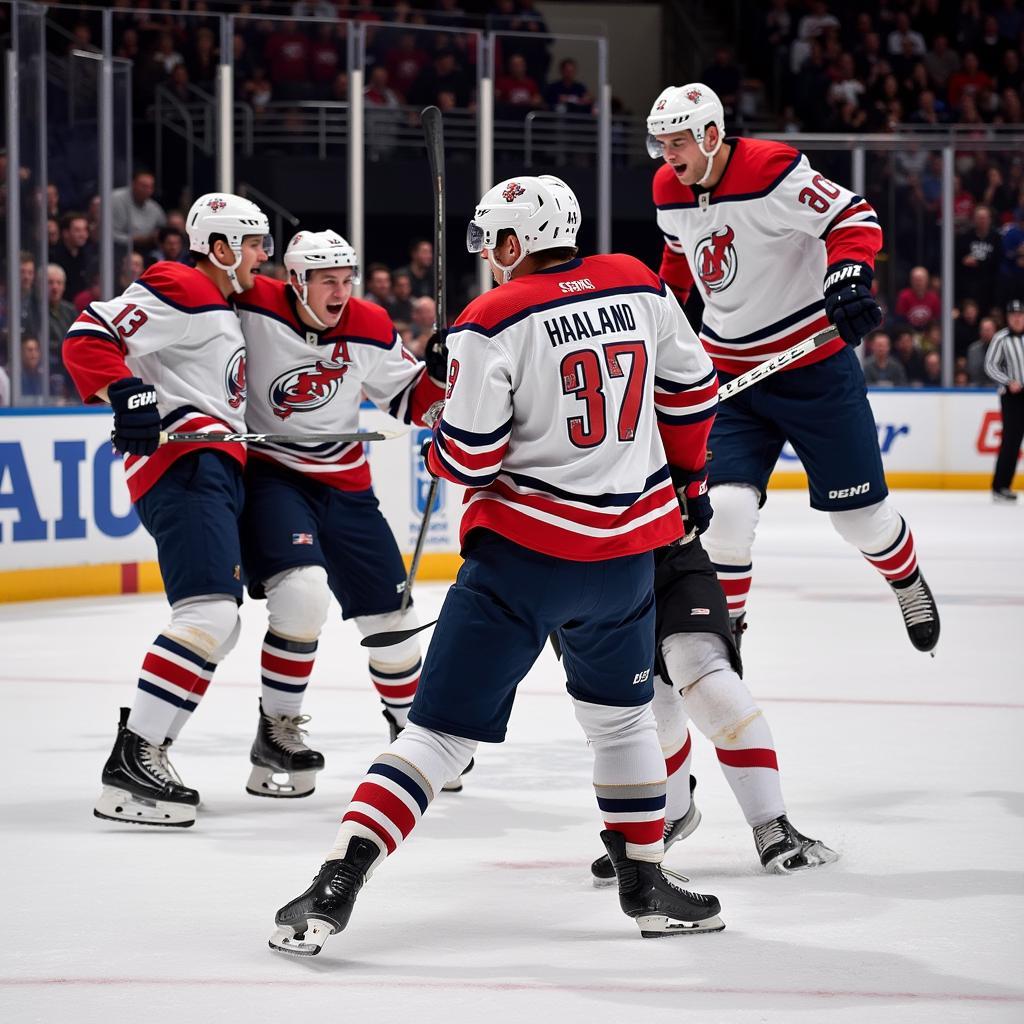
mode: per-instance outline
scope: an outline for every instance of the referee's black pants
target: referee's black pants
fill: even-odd
[[[1010,489],[1015,471],[1019,452],[1024,438],[1024,390],[1015,394],[1006,392],[1000,396],[1002,415],[1002,437],[992,484],[993,490]]]

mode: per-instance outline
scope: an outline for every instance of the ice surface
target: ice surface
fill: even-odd
[[[327,1020],[440,1022],[627,1021],[649,1012],[674,1021],[1019,1021],[1024,1019],[1024,781],[1024,509],[992,506],[984,493],[897,492],[944,619],[936,659],[912,650],[885,584],[795,492],[773,494],[763,514],[745,644],[747,678],[774,730],[791,818],[799,829],[842,851],[838,865],[791,877],[764,876],[757,866],[751,838],[705,740],[694,737],[702,826],[669,854],[667,863],[722,900],[725,933],[645,941],[618,909],[613,891],[591,889],[587,865],[601,850],[586,747],[548,652],[522,686],[506,744],[482,747],[462,795],[440,795],[411,840],[364,888],[349,928],[313,960],[287,960],[266,949],[275,908],[306,886],[331,842],[342,807],[387,734],[353,627],[330,620],[307,701],[313,741],[329,757],[316,794],[301,801],[260,800],[243,792],[256,716],[259,646],[266,619],[260,604],[246,603],[243,635],[175,749],[176,766],[205,801],[194,829],[172,832],[104,825],[90,814],[121,703],[130,703],[140,654],[167,618],[163,599],[151,596],[0,606],[0,745],[7,762],[0,806],[3,928],[0,937],[0,1021],[150,1022]],[[424,622],[440,606],[444,585],[420,585],[416,594]],[[486,677],[487,664],[465,664],[467,675]]]

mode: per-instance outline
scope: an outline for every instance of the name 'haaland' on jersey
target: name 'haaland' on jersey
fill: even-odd
[[[619,333],[636,330],[636,321],[634,313],[627,302],[604,306],[600,306],[595,310],[584,310],[554,317],[542,322],[553,348],[572,341],[587,339],[609,333]],[[595,315],[598,322],[594,322]]]

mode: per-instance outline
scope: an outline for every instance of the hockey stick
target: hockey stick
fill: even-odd
[[[368,648],[382,648],[400,644],[414,635],[435,625],[438,620],[432,620],[431,622],[412,628],[372,634],[365,637],[361,640],[361,646]]]
[[[204,432],[160,432],[159,443],[205,443],[216,442],[220,443],[233,442],[314,444],[319,443],[349,443],[379,441],[391,439],[406,435],[408,431],[375,431],[329,434],[283,434]]]
[[[446,294],[445,283],[446,245],[445,219],[446,213],[444,143],[442,114],[437,106],[429,106],[423,110],[421,118],[431,175],[434,201],[434,284],[436,308],[436,330],[442,330],[447,324]],[[438,494],[439,481],[435,476],[431,481],[413,555],[402,596],[400,608],[404,611],[409,605],[412,589],[422,555],[434,503]]]
[[[831,342],[839,337],[839,332],[833,325],[824,330],[800,342],[788,349],[768,359],[730,381],[720,386],[718,394],[719,401],[723,401],[748,388],[763,379],[785,368],[811,352]]]

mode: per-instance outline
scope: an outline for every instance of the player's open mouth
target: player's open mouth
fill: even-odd
[[[327,306],[327,310],[330,315],[335,315],[340,314],[343,308],[343,303],[331,304],[330,302]]]
[[[673,167],[674,172],[677,176],[681,177],[685,174],[688,164],[680,164]]]

